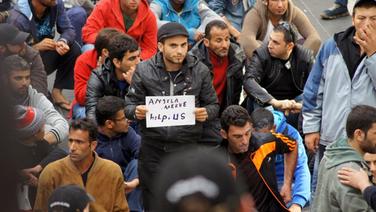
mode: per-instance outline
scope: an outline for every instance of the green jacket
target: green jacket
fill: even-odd
[[[348,186],[341,184],[337,176],[338,170],[343,167],[351,167],[358,170],[362,168],[366,168],[367,166],[361,155],[352,148],[348,143],[347,139],[342,138],[327,146],[324,156],[320,164],[316,192],[311,212],[333,212],[342,211],[346,212],[365,211],[373,211],[368,205],[364,199],[360,191]]]

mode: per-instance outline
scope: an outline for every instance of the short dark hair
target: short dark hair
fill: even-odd
[[[210,33],[212,28],[215,27],[222,29],[222,30],[227,29],[228,29],[228,26],[224,21],[220,20],[214,20],[210,22],[206,25],[205,30],[205,38],[210,39],[211,34]]]
[[[355,3],[355,5],[353,9],[352,15],[354,16],[357,8],[364,8],[368,9],[374,7],[376,7],[376,1],[372,0],[364,0],[362,1],[358,2],[360,3]]]
[[[221,128],[227,132],[231,124],[232,125],[242,127],[246,125],[248,123],[252,124],[253,123],[251,118],[249,115],[247,110],[242,107],[238,105],[230,105],[232,106],[228,106],[222,113],[221,118]]]
[[[108,49],[110,45],[111,42],[116,35],[121,34],[121,33],[118,29],[112,28],[103,28],[98,34],[96,38],[94,46],[95,46],[95,50],[98,54],[98,58],[99,57],[103,49]]]
[[[257,108],[252,112],[251,117],[253,121],[253,128],[254,126],[255,130],[259,130],[267,128],[269,130],[271,130],[273,128],[274,124],[274,117],[271,111],[268,110],[264,108]]]
[[[2,68],[1,68],[3,73],[8,76],[10,73],[10,72],[18,70],[29,70],[29,72],[31,67],[30,65],[27,61],[18,55],[12,55],[5,58],[2,63]]]
[[[139,50],[139,48],[138,44],[135,39],[131,37],[128,35],[122,33],[116,36],[115,36],[113,41],[109,47],[108,49],[109,51],[109,57],[111,60],[111,61],[116,58],[116,59],[121,60],[127,52],[133,52]]]
[[[280,22],[275,28],[274,26],[273,32],[281,32],[284,36],[284,41],[287,43],[293,42],[294,44],[296,41],[296,37],[295,32],[291,24],[288,23],[284,21],[285,22]]]
[[[362,130],[363,132],[367,133],[368,131],[376,121],[376,108],[371,106],[365,105],[358,105],[353,108],[348,116],[346,124],[346,129],[347,137],[352,139],[354,135],[355,130],[358,129]]]
[[[125,105],[125,104],[124,100],[118,97],[114,96],[105,96],[101,98],[100,98],[97,103],[95,112],[97,124],[100,126],[104,126],[106,120],[113,120],[115,117],[117,112],[124,109]]]
[[[70,124],[69,131],[73,130],[77,130],[88,131],[89,135],[89,141],[91,142],[96,140],[97,138],[97,134],[98,134],[96,125],[91,119],[85,118],[81,118],[83,119],[76,119],[71,121]]]

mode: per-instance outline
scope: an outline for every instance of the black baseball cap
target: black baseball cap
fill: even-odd
[[[159,28],[157,38],[158,36],[158,42],[160,42],[167,38],[175,36],[180,35],[184,36],[189,37],[188,31],[186,29],[182,24],[174,22],[170,22],[163,25]]]
[[[86,207],[88,203],[94,201],[94,198],[89,194],[82,188],[76,185],[70,184],[72,185],[68,185],[62,186],[56,189],[52,194],[49,199],[48,204],[48,211],[51,212],[55,209],[59,208],[59,211],[70,212],[83,211]]]
[[[354,7],[355,9],[358,5],[359,7],[359,4],[367,2],[375,2],[376,4],[376,0],[357,0],[354,5]]]
[[[11,44],[20,44],[26,41],[26,40],[29,36],[29,33],[24,32],[19,30],[19,29],[12,25],[7,23],[4,23],[0,24],[0,45]]]
[[[237,208],[240,201],[240,195],[243,193],[241,184],[237,182],[233,176],[229,165],[224,154],[220,154],[220,152],[210,151],[188,150],[186,152],[173,155],[162,162],[160,173],[157,177],[155,187],[157,194],[152,207],[157,212],[179,212],[181,206],[187,198],[193,198],[196,200],[202,200],[207,203],[211,208],[219,205],[225,205],[230,208]]]

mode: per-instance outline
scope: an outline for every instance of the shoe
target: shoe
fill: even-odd
[[[340,5],[338,4],[334,4],[334,6],[323,11],[324,12],[320,15],[322,19],[326,20],[330,20],[335,19],[340,17],[349,16],[349,12],[348,11],[347,6]]]

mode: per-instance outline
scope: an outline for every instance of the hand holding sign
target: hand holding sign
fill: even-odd
[[[137,119],[140,120],[145,119],[146,115],[147,110],[148,111],[145,105],[140,105],[136,106],[135,114]]]
[[[207,108],[205,108],[201,107],[203,108],[197,108],[195,109],[195,113],[196,117],[195,117],[197,121],[202,122],[206,121],[208,117],[208,115],[206,109]]]

